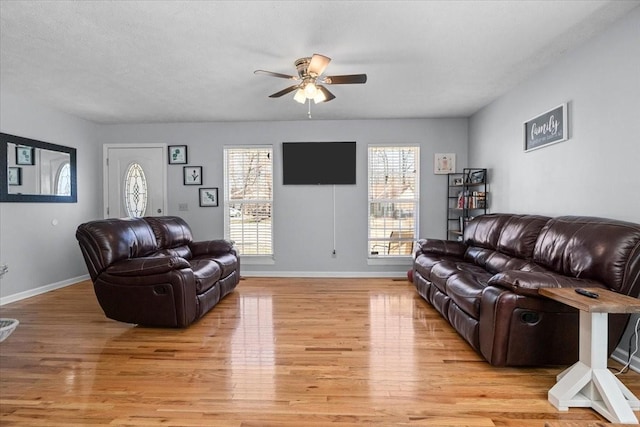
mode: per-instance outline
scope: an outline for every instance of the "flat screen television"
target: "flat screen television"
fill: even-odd
[[[333,185],[356,184],[356,142],[283,142],[283,185]]]

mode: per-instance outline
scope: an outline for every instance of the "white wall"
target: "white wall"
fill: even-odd
[[[608,30],[568,54],[551,66],[485,108],[470,118],[470,163],[490,168],[490,209],[494,212],[536,213],[550,216],[569,214],[602,216],[640,223],[640,8],[636,8]],[[570,140],[533,151],[524,154],[522,123],[533,117],[564,102],[569,102]],[[628,344],[638,317],[634,315],[614,355],[622,362],[628,359]],[[634,358],[633,370],[640,371],[640,359]]]
[[[183,124],[97,125],[37,104],[3,88],[0,109],[0,131],[21,136],[76,148],[78,168],[78,203],[0,203],[0,264],[8,264],[9,272],[0,281],[0,305],[72,283],[86,277],[87,271],[75,238],[75,229],[80,223],[102,217],[102,144],[107,143],[149,143],[188,144],[190,163],[204,166],[204,185],[220,188],[222,200],[222,147],[226,144],[273,144],[275,161],[275,264],[268,266],[242,266],[245,273],[282,275],[403,275],[410,266],[409,259],[404,265],[386,266],[369,266],[366,257],[366,200],[367,196],[366,147],[369,143],[420,143],[423,168],[421,178],[422,202],[420,236],[444,236],[445,218],[445,176],[432,174],[433,156],[436,152],[457,152],[459,169],[465,164],[467,156],[467,119],[269,122]],[[332,187],[281,186],[280,142],[285,141],[316,141],[320,140],[354,140],[358,142],[358,185],[336,187],[337,258],[332,258]],[[223,237],[222,208],[198,208],[197,187],[182,186],[182,166],[169,164],[169,214],[181,215],[191,224],[198,239]],[[189,203],[188,212],[178,211],[178,203]]]
[[[603,216],[640,223],[640,8],[636,8],[632,13],[614,25],[607,31],[566,55],[528,81],[483,109],[470,118],[470,163],[485,166],[490,170],[491,212],[535,213],[550,215],[572,214]],[[564,102],[569,102],[569,140],[527,153],[523,152],[523,122]]]
[[[446,176],[433,174],[433,158],[435,152],[456,152],[459,170],[467,162],[467,119],[452,119],[337,121],[322,121],[214,123],[107,125],[99,126],[99,139],[102,144],[145,143],[187,144],[190,165],[203,166],[203,186],[219,188],[219,198],[223,201],[223,149],[224,145],[261,144],[272,144],[274,151],[274,241],[275,263],[271,265],[243,265],[244,274],[349,276],[358,275],[396,275],[405,274],[411,263],[409,258],[402,265],[388,266],[372,266],[367,263],[367,144],[408,143],[421,145],[421,203],[420,235],[443,237],[445,228]],[[353,186],[336,186],[336,214],[337,256],[333,259],[333,186],[282,186],[281,143],[285,141],[357,141],[357,184]],[[219,208],[199,208],[198,203],[198,187],[182,185],[182,165],[168,165],[169,214],[182,216],[191,225],[196,239],[219,238],[223,236],[223,210]],[[179,211],[177,206],[187,202],[189,211]]]
[[[5,303],[73,282],[88,274],[75,237],[77,224],[100,216],[101,196],[100,146],[95,142],[96,125],[41,106],[13,94],[3,87],[0,99],[0,132],[77,148],[78,182],[78,203],[0,203],[0,264],[7,264],[10,270],[0,281],[0,302]],[[56,219],[57,225],[51,224]]]

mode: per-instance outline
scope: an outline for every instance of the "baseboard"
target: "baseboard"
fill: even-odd
[[[364,272],[278,272],[242,271],[242,277],[282,277],[293,278],[297,277],[306,278],[311,278],[315,277],[320,278],[406,278],[406,273],[402,272],[384,272],[380,273]],[[32,289],[0,298],[0,306],[38,295],[74,284],[89,279],[89,275],[84,275]]]
[[[81,282],[90,278],[88,274],[86,275],[80,276],[62,281],[46,285],[0,298],[0,306],[38,295]]]
[[[301,278],[407,278],[407,273],[402,271],[392,272],[317,272],[295,271],[251,271],[241,270],[241,276],[246,277],[267,277],[271,278],[275,277],[292,278],[300,277]]]
[[[623,365],[625,365],[628,361],[629,354],[627,350],[622,349],[619,347],[614,350],[611,358],[615,360]],[[631,359],[631,364],[630,362],[629,368],[635,372],[640,373],[640,359],[637,355],[633,355]]]

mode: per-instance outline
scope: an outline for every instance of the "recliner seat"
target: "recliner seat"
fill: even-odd
[[[232,243],[224,239],[194,242],[190,227],[182,218],[173,216],[95,220],[82,224],[77,228],[76,235],[91,278],[98,301],[106,316],[119,321],[149,326],[176,327],[185,327],[200,318],[216,305],[222,298],[234,290],[240,279],[240,259]]]
[[[420,296],[433,305],[467,342],[492,365],[503,366],[571,364],[578,359],[578,311],[539,295],[537,290],[543,287],[589,287],[604,288],[637,298],[640,293],[640,224],[602,218],[570,216],[553,218],[535,215],[489,214],[477,217],[466,226],[462,242],[433,239],[422,239],[418,241],[413,268],[413,281]],[[609,315],[609,355],[613,352],[624,331],[629,315]]]

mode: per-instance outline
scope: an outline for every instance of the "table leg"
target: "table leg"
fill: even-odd
[[[607,313],[589,313],[580,311],[580,360],[571,367],[560,374],[557,383],[548,391],[548,401],[561,411],[566,411],[570,407],[590,407],[599,412],[610,421],[620,423],[639,424],[632,409],[640,409],[640,402],[607,368]]]

